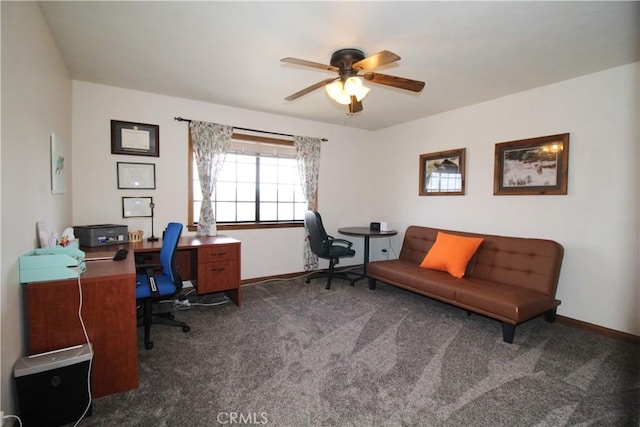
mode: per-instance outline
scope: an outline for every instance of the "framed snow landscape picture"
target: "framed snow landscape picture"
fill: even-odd
[[[495,144],[494,195],[567,195],[569,133]]]

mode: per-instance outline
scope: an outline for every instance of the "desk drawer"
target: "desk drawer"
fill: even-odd
[[[198,264],[198,278],[197,283],[198,294],[234,289],[239,288],[239,268],[237,258],[230,260],[223,260],[215,262],[205,263]]]
[[[199,248],[198,253],[198,263],[200,264],[219,261],[224,260],[237,260],[239,255],[238,254],[238,245],[222,245],[218,244],[213,246]]]

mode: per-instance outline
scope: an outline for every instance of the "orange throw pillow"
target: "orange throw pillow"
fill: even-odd
[[[420,265],[420,267],[444,271],[449,272],[453,277],[461,278],[464,276],[467,264],[482,242],[483,238],[475,238],[459,236],[440,232],[439,231],[436,240]]]

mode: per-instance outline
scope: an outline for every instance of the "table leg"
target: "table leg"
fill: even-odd
[[[370,238],[367,234],[365,237],[364,235],[364,256],[363,273],[365,277],[367,273],[366,270],[368,262],[369,262]]]

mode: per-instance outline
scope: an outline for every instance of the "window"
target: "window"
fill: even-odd
[[[302,226],[307,206],[307,202],[302,192],[293,142],[249,135],[234,134],[231,145],[217,180],[212,196],[212,204],[218,228],[252,228],[294,226]],[[189,223],[193,229],[198,221],[202,199],[196,163],[190,147],[190,214]]]

